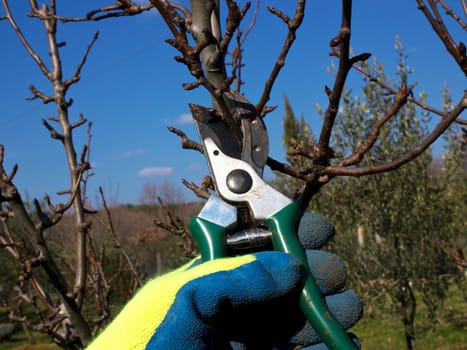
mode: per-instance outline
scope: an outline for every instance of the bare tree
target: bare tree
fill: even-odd
[[[135,15],[156,8],[173,36],[166,41],[181,53],[175,59],[186,66],[195,81],[183,85],[186,90],[205,88],[212,97],[212,114],[225,121],[234,135],[241,141],[242,132],[229,107],[227,96],[232,89],[239,91],[242,84],[242,45],[251,28],[251,22],[244,33],[240,28],[251,5],[248,1],[243,7],[231,0],[225,0],[226,17],[225,28],[221,28],[220,0],[191,0],[189,8],[166,0],[150,0],[144,4],[127,0],[118,0],[104,7],[92,10],[82,17],[67,18],[57,15],[55,0],[50,0],[49,6],[39,7],[35,0],[30,0],[31,16],[42,21],[46,29],[51,63],[49,68],[32,48],[15,22],[6,0],[1,0],[8,20],[26,49],[53,87],[53,95],[48,95],[31,86],[32,99],[38,99],[45,103],[55,103],[58,115],[42,121],[51,136],[63,144],[69,165],[70,179],[69,199],[63,204],[53,205],[49,199],[47,212],[36,202],[36,221],[26,207],[13,183],[16,167],[9,173],[3,167],[3,147],[0,156],[1,215],[3,226],[0,243],[22,264],[24,280],[32,284],[40,300],[49,307],[52,316],[45,317],[42,326],[65,348],[80,348],[88,342],[91,336],[92,320],[84,317],[82,311],[86,285],[90,275],[87,256],[94,250],[89,248],[90,228],[83,189],[89,169],[89,147],[85,146],[78,157],[73,140],[73,131],[88,122],[82,115],[76,122],[70,122],[69,109],[73,100],[66,98],[69,87],[79,81],[80,74],[92,46],[97,38],[96,33],[71,79],[64,79],[60,51],[56,37],[57,23],[65,22],[97,21],[112,18]],[[396,87],[372,76],[361,63],[370,57],[370,53],[350,54],[351,36],[352,0],[342,0],[341,24],[330,42],[332,54],[339,61],[333,87],[325,87],[328,100],[320,133],[315,139],[310,138],[307,147],[294,146],[290,155],[306,158],[312,166],[305,168],[297,167],[269,158],[267,164],[271,169],[304,181],[298,192],[296,198],[304,211],[314,194],[336,176],[356,176],[369,175],[393,170],[415,159],[435,141],[454,122],[466,124],[460,117],[467,106],[467,91],[450,111],[441,111],[413,97],[412,88],[406,80]],[[382,85],[393,98],[392,104],[365,140],[360,140],[350,154],[337,157],[331,147],[331,135],[336,120],[345,82],[353,69]],[[389,119],[396,117],[400,107],[410,104],[439,115],[439,121],[430,133],[405,153],[364,167],[358,165],[375,143],[380,132]],[[44,238],[44,231],[58,221],[70,207],[75,219],[76,254],[76,266],[72,283],[68,282],[56,264]],[[267,105],[273,87],[304,19],[306,0],[297,0],[295,11],[291,16],[276,8],[269,6],[269,12],[284,24],[287,35],[258,100],[254,105],[258,113],[264,117],[275,108]],[[426,0],[415,0],[418,7],[432,25],[434,30],[461,71],[465,76],[467,59],[465,45],[452,38],[444,22],[446,17],[452,19],[465,30],[465,24],[444,1]],[[59,304],[51,303],[45,289],[39,285],[32,272],[38,266],[43,268],[60,300]],[[187,138],[181,130],[168,129],[181,137],[182,147],[202,152],[203,148],[196,142]],[[7,226],[12,218],[22,223],[24,245]],[[186,185],[205,198],[210,185],[208,179],[201,187],[185,181]],[[102,325],[103,312],[94,324]],[[465,0],[461,0],[463,11],[467,13]],[[55,331],[60,324],[62,332]],[[180,224],[174,220],[174,227]],[[232,69],[229,75],[229,63]]]
[[[186,202],[182,188],[178,187],[174,184],[168,181],[169,180],[165,180],[160,183],[150,182],[145,183],[142,188],[139,200],[140,204],[151,205],[157,205],[161,201],[168,204],[172,206]]]
[[[352,0],[343,0],[341,26],[337,35],[330,40],[331,54],[338,58],[338,68],[332,88],[324,87],[328,97],[328,104],[325,109],[323,124],[319,136],[314,139],[310,138],[306,149],[298,146],[290,153],[311,160],[312,168],[297,168],[270,158],[267,163],[271,169],[302,180],[304,184],[296,195],[304,210],[315,193],[335,176],[364,176],[394,170],[416,158],[439,138],[450,125],[455,122],[465,125],[466,121],[459,118],[467,106],[467,90],[453,109],[448,111],[441,111],[413,97],[412,89],[405,80],[400,87],[393,87],[388,83],[372,76],[359,65],[370,57],[369,53],[351,55],[350,45],[352,10]],[[195,81],[184,86],[188,90],[201,86],[209,91],[213,99],[213,107],[220,117],[230,126],[233,133],[239,137],[241,132],[227,108],[224,97],[234,80],[240,81],[240,68],[233,70],[231,77],[227,75],[226,59],[233,34],[237,30],[250,6],[248,1],[242,10],[234,1],[226,1],[227,13],[226,28],[222,34],[220,27],[219,1],[190,1],[191,10],[165,1],[151,0],[166,22],[173,36],[168,42],[182,54],[175,59],[187,66]],[[337,115],[344,86],[349,74],[353,69],[382,85],[393,98],[393,104],[381,118],[366,140],[357,140],[358,145],[351,154],[335,159],[335,155],[331,147],[331,136]],[[427,136],[405,153],[369,166],[359,167],[358,165],[375,143],[381,130],[389,119],[396,117],[401,107],[409,102],[422,109],[439,115],[439,122]],[[436,33],[444,44],[463,74],[466,74],[466,57],[465,45],[461,42],[456,44],[445,24],[439,6],[465,30],[465,24],[445,2],[417,0],[418,7],[432,24]],[[259,114],[264,116],[273,109],[266,105],[275,81],[295,40],[296,33],[304,18],[305,1],[298,1],[293,18],[273,7],[268,7],[269,11],[285,23],[288,33],[256,107]],[[193,141],[182,138],[182,147],[202,150]],[[194,40],[190,46],[189,33]],[[234,51],[241,54],[241,46]],[[464,12],[466,2],[462,1]]]
[[[86,203],[86,189],[87,179],[91,176],[89,156],[91,133],[91,125],[82,114],[75,122],[69,112],[74,100],[66,96],[70,88],[80,80],[82,70],[92,48],[98,37],[97,31],[92,38],[72,76],[66,79],[59,49],[66,43],[57,41],[57,29],[56,2],[51,0],[49,6],[44,4],[40,8],[36,1],[30,1],[31,16],[39,18],[43,23],[48,43],[49,61],[45,61],[32,47],[17,24],[11,12],[7,0],[2,1],[6,19],[14,30],[21,43],[52,87],[52,94],[49,95],[31,85],[30,90],[32,94],[29,100],[40,100],[45,104],[55,104],[57,114],[41,121],[50,134],[51,138],[60,142],[64,149],[70,177],[70,189],[58,193],[67,197],[66,202],[54,204],[47,195],[44,200],[46,208],[35,198],[34,203],[34,212],[29,211],[13,181],[18,168],[16,164],[10,172],[4,168],[4,147],[0,144],[0,218],[2,225],[0,233],[0,244],[21,266],[19,280],[18,297],[33,306],[38,316],[35,320],[17,314],[8,304],[11,319],[25,323],[32,329],[48,333],[61,347],[69,349],[81,349],[90,339],[95,327],[100,328],[110,315],[109,310],[110,278],[105,275],[103,267],[104,254],[93,245],[89,215],[96,214]],[[74,242],[73,263],[68,274],[58,261],[61,256],[50,249],[50,242],[46,239],[45,232],[60,222],[66,213],[72,213],[74,223],[68,234]],[[73,138],[75,130],[88,124],[88,141],[79,154]],[[86,295],[94,305],[93,315],[86,310],[85,301]],[[129,257],[126,255],[133,274],[137,276]],[[45,272],[46,280],[36,277]],[[32,295],[28,292],[29,288],[33,291]],[[113,232],[110,224],[109,232]]]

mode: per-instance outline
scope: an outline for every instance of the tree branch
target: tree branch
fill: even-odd
[[[39,98],[40,99],[41,99],[44,104],[47,104],[51,102],[54,102],[54,98],[55,97],[46,95],[38,90],[32,85],[30,85],[28,89],[32,92],[33,96],[26,99],[26,100],[31,101]]]
[[[134,262],[130,256],[123,247],[120,241],[117,236],[113,223],[112,216],[106,201],[104,193],[102,187],[99,187],[99,192],[107,219],[107,225],[104,225],[111,237],[114,242],[116,247],[119,248],[127,263],[134,278],[137,283],[137,287],[143,286],[143,281],[137,271]],[[104,224],[103,220],[100,220],[102,224]]]
[[[33,59],[36,63],[44,75],[50,79],[51,77],[51,73],[46,66],[39,56],[32,48],[28,41],[26,39],[13,17],[9,7],[8,0],[2,0],[3,5],[6,13],[6,18],[9,22],[12,27],[23,45],[29,54]]]
[[[351,20],[352,0],[343,0],[341,28],[337,36],[331,40],[331,47],[335,48],[339,47],[339,66],[333,88],[328,95],[329,103],[324,115],[324,119],[317,146],[319,154],[315,162],[324,164],[328,162],[330,155],[329,143],[332,131],[337,114],[341,96],[347,76],[351,67],[349,56],[350,47],[351,25]]]
[[[204,154],[204,147],[200,144],[188,138],[184,132],[178,129],[168,126],[168,130],[173,133],[180,137],[181,141],[181,145],[183,149],[190,149],[195,150],[203,154]]]
[[[193,239],[191,235],[187,231],[182,221],[178,216],[174,216],[170,209],[166,205],[162,199],[158,196],[158,200],[161,207],[165,212],[166,215],[169,219],[169,224],[163,222],[158,220],[154,221],[155,225],[175,235],[180,237],[183,241],[184,253],[186,257],[194,258],[197,254]]]
[[[52,257],[46,241],[45,242],[41,225],[36,225],[28,213],[20,194],[13,182],[13,176],[7,175],[3,166],[4,154],[4,147],[0,144],[0,192],[2,197],[9,203],[10,209],[14,214],[15,218],[21,223],[30,241],[34,246],[37,257],[40,258],[40,263],[48,277],[50,282],[58,293],[62,302],[65,306],[68,315],[72,323],[78,327],[86,327],[85,322],[81,317],[78,306],[73,298],[69,294],[70,290],[66,281]]]
[[[396,159],[383,164],[359,168],[358,167],[330,166],[326,166],[318,171],[320,175],[343,176],[360,176],[374,174],[394,170],[416,158],[428,148],[453,122],[467,107],[467,89],[461,99],[461,100],[453,111],[449,112],[446,117],[439,122],[433,130],[418,146],[414,147],[408,152]]]
[[[98,39],[99,31],[96,31],[92,39],[90,44],[88,45],[80,63],[78,65],[75,72],[72,77],[64,82],[64,86],[66,90],[67,89],[73,84],[79,81],[80,77],[81,71],[93,46],[97,40]]]
[[[454,59],[466,77],[467,75],[467,56],[465,44],[461,42],[457,45],[446,27],[441,15],[440,14],[437,7],[438,0],[427,0],[429,7],[426,4],[424,0],[416,0],[418,5],[419,11],[420,9],[444,45],[447,50]]]
[[[269,101],[271,92],[274,84],[279,74],[285,63],[286,58],[296,38],[296,32],[303,20],[306,1],[304,0],[298,0],[294,18],[290,19],[286,14],[273,7],[269,6],[268,10],[284,21],[288,27],[288,33],[279,55],[267,80],[261,97],[256,106],[257,111],[263,116],[267,113],[266,104]]]
[[[203,185],[202,187],[197,186],[194,182],[190,182],[185,179],[182,179],[182,182],[185,186],[186,187],[195,193],[196,196],[203,199],[208,199],[210,196],[209,192],[207,187]]]
[[[393,95],[397,95],[398,91],[385,82],[384,80],[374,76],[367,70],[360,65],[353,65],[354,70],[355,69],[365,77],[371,82],[373,82],[377,84],[384,89],[389,93]],[[437,115],[443,118],[446,118],[446,113],[433,107],[428,105],[420,100],[416,98],[412,95],[407,96],[407,101],[413,103],[423,109],[427,111]],[[453,122],[462,125],[467,125],[467,120],[458,118]]]
[[[344,167],[357,164],[362,160],[364,155],[369,151],[377,140],[381,129],[387,121],[396,115],[399,111],[407,102],[408,98],[412,92],[410,88],[409,89],[404,82],[399,91],[395,97],[392,105],[386,113],[376,124],[368,139],[360,145],[356,151],[350,156],[342,160],[338,165]]]

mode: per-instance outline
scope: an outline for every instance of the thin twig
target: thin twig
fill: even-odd
[[[459,17],[455,11],[453,11],[451,7],[443,0],[438,0],[441,5],[444,9],[447,15],[451,16],[464,30],[467,30],[467,24]],[[464,0],[464,4],[465,6],[465,2]]]
[[[328,106],[324,114],[324,119],[319,138],[317,147],[319,152],[318,158],[314,161],[321,163],[326,163],[329,158],[329,143],[332,131],[337,114],[341,96],[347,76],[351,67],[349,55],[350,47],[352,4],[352,0],[343,0],[341,28],[337,36],[331,40],[330,47],[339,47],[339,65],[333,88],[328,94],[329,102]]]
[[[384,79],[379,78],[372,75],[369,70],[365,69],[362,65],[358,64],[354,64],[353,67],[356,70],[369,80],[369,81],[377,84],[384,89],[389,93],[393,95],[397,95],[398,91],[385,82]],[[433,107],[428,105],[419,99],[415,98],[412,94],[407,97],[407,101],[413,103],[423,109],[427,111],[437,115],[443,118],[446,118],[446,113]],[[467,125],[467,120],[458,118],[453,122],[462,125]]]
[[[457,45],[446,26],[442,17],[438,10],[437,6],[438,0],[427,0],[429,7],[426,5],[424,0],[416,0],[418,5],[418,9],[420,9],[431,25],[433,29],[440,39],[444,45],[446,49],[454,59],[463,73],[467,76],[467,56],[465,48],[465,44],[461,42]]]
[[[80,77],[81,71],[84,65],[93,46],[97,40],[98,39],[99,31],[96,31],[90,43],[87,47],[85,53],[84,53],[81,61],[78,65],[72,77],[64,82],[64,85],[67,90],[72,84],[73,84],[79,81]]]
[[[204,154],[204,147],[200,144],[188,138],[186,134],[182,131],[176,128],[170,126],[166,128],[171,132],[180,137],[181,141],[181,145],[183,149],[190,149],[195,150],[203,154]]]
[[[195,184],[194,182],[190,182],[185,179],[182,179],[182,183],[185,184],[183,185],[195,193],[196,196],[203,199],[208,199],[210,196],[208,189],[204,186],[200,187]]]
[[[342,160],[339,164],[339,166],[348,166],[358,164],[362,160],[364,155],[371,149],[377,140],[379,136],[381,129],[391,118],[397,114],[400,110],[407,102],[407,100],[411,93],[411,89],[407,88],[406,84],[403,84],[399,91],[395,97],[392,105],[385,114],[375,125],[367,140],[361,144],[361,146],[350,156]]]
[[[27,40],[18,26],[10,10],[9,5],[7,0],[2,0],[3,5],[6,13],[6,18],[7,18],[18,37],[29,54],[34,60],[44,75],[46,75],[50,80],[51,76],[51,73],[46,66],[37,53],[33,49]]]
[[[464,269],[462,268],[467,268],[467,260],[465,257],[461,248],[457,248],[449,249],[437,242],[438,245],[443,252],[454,261],[455,264],[459,266],[459,268]]]
[[[143,281],[140,277],[137,271],[134,263],[132,259],[123,247],[121,243],[116,234],[110,210],[105,199],[104,193],[102,187],[99,187],[99,194],[100,194],[104,209],[107,219],[107,225],[103,225],[106,227],[107,231],[110,235],[115,244],[120,250],[125,258],[131,270],[132,274],[136,280],[139,286],[143,286]],[[98,218],[102,223],[104,222]]]
[[[181,219],[177,216],[175,216],[163,200],[159,196],[158,198],[159,204],[164,211],[169,220],[169,223],[166,223],[159,220],[155,220],[154,222],[156,226],[165,230],[175,235],[180,237],[183,241],[184,255],[191,258],[195,257],[197,254],[194,243],[193,238],[187,231]]]
[[[274,84],[281,70],[285,64],[286,58],[296,38],[296,32],[303,20],[306,1],[304,0],[298,0],[293,20],[282,12],[272,7],[268,7],[269,11],[283,20],[288,25],[288,33],[278,57],[267,80],[261,97],[256,106],[257,111],[263,116],[265,115],[266,109],[265,111],[266,103],[269,101],[271,92]]]

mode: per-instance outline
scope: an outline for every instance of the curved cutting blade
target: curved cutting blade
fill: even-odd
[[[268,146],[268,136],[266,128],[262,118],[257,111],[254,105],[252,105],[242,94],[231,92],[226,92],[224,99],[234,118],[241,126],[243,134],[241,159],[250,164],[261,177],[267,160],[269,151]]]
[[[190,107],[200,138],[204,144],[205,139],[210,138],[216,143],[223,153],[233,158],[245,161],[252,166],[259,176],[262,176],[264,167],[268,157],[268,135],[263,121],[253,105],[243,96],[237,93],[229,92],[224,94],[224,100],[231,113],[234,120],[241,128],[243,135],[241,143],[224,120],[217,115],[213,114],[210,109],[197,105],[191,104]]]

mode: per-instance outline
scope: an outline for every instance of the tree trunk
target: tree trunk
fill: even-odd
[[[404,327],[404,332],[406,341],[406,345],[408,350],[415,350],[415,325],[414,325],[416,310],[416,301],[413,290],[408,279],[403,280],[405,281],[401,281],[401,298],[402,316],[402,320]]]

